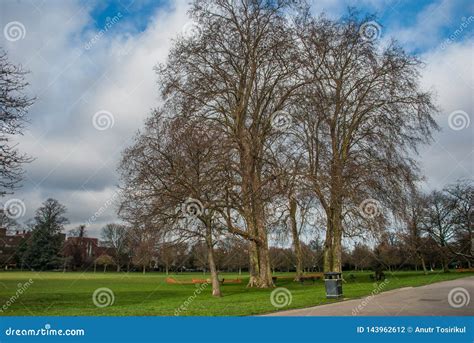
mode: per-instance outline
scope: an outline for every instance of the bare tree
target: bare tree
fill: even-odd
[[[136,227],[128,230],[127,240],[127,244],[132,253],[132,260],[134,265],[141,266],[144,275],[147,267],[151,267],[152,263],[156,260],[157,254],[157,245],[158,235],[156,231],[148,227]]]
[[[457,200],[452,198],[445,193],[438,191],[434,191],[428,195],[426,207],[423,216],[423,230],[436,242],[438,252],[442,258],[442,264],[444,272],[449,272],[449,258],[450,252],[449,245],[455,237],[456,229],[455,213],[457,205]]]
[[[8,215],[6,210],[2,208],[0,208],[0,228],[4,228],[8,230],[11,230],[18,227],[19,225],[17,221],[10,216]]]
[[[124,219],[131,221],[141,218],[149,225],[161,230],[163,234],[179,241],[199,239],[205,242],[207,247],[208,261],[213,287],[213,295],[217,297],[221,295],[213,248],[215,243],[216,227],[216,209],[222,197],[220,151],[220,142],[218,132],[209,127],[203,127],[199,123],[178,118],[169,120],[163,118],[159,112],[155,112],[147,122],[145,132],[137,137],[136,144],[125,151],[121,166],[124,188],[134,190],[126,193],[120,210]]]
[[[361,244],[356,244],[354,248],[351,253],[351,261],[354,266],[356,271],[366,269],[370,267],[373,263],[373,253],[367,245]]]
[[[167,64],[157,68],[165,98],[170,98],[169,105],[188,115],[217,126],[225,138],[223,142],[229,168],[229,209],[220,214],[225,217],[227,229],[250,240],[250,266],[251,273],[249,286],[268,287],[273,286],[268,253],[268,233],[265,224],[265,206],[270,201],[267,191],[275,177],[270,173],[267,159],[271,149],[271,143],[279,131],[275,124],[285,109],[289,100],[300,84],[293,82],[298,69],[292,34],[286,25],[285,12],[294,1],[285,0],[276,2],[247,0],[237,2],[229,0],[211,1],[194,1],[190,14],[199,27],[199,34],[189,39],[178,40],[170,52]]]
[[[456,256],[460,257],[467,262],[469,269],[474,263],[474,237],[473,233],[474,221],[474,188],[473,181],[469,179],[465,179],[463,180],[459,180],[455,183],[446,187],[444,191],[448,194],[451,199],[456,202],[457,205],[453,214],[453,218],[455,225],[457,245],[452,251]]]
[[[26,72],[19,66],[13,64],[9,61],[5,52],[0,49],[0,150],[0,196],[10,192],[16,188],[21,180],[23,175],[22,164],[32,161],[29,157],[19,152],[17,145],[13,141],[14,135],[21,135],[24,129],[28,108],[33,104],[34,99],[25,94],[25,90],[28,84],[25,80],[25,76]]]
[[[171,267],[173,264],[175,258],[174,257],[174,251],[175,249],[171,243],[167,242],[163,242],[159,244],[158,245],[158,261],[164,268],[166,275],[168,275]]]
[[[367,222],[364,229],[376,224],[375,215],[382,214],[383,208],[390,209],[400,198],[407,186],[417,180],[417,165],[412,156],[419,144],[429,142],[432,130],[437,127],[431,115],[437,112],[431,95],[419,89],[419,76],[420,60],[407,54],[394,42],[383,48],[376,46],[376,42],[366,41],[359,33],[364,21],[372,19],[359,20],[355,14],[351,14],[342,21],[307,18],[299,24],[299,37],[302,47],[301,57],[303,70],[310,82],[305,86],[295,112],[295,128],[301,149],[305,151],[308,180],[326,215],[326,233],[324,270],[329,271],[341,271],[342,234],[350,234],[351,226],[357,226],[357,221]],[[374,201],[372,212],[359,211],[359,206],[364,201]]]
[[[416,190],[414,190],[402,205],[401,211],[393,211],[399,214],[406,227],[406,231],[404,235],[404,239],[406,246],[407,252],[414,257],[415,261],[420,261],[424,272],[427,275],[427,271],[424,254],[422,252],[422,244],[423,224],[425,208],[427,204],[426,198]]]
[[[127,253],[128,246],[127,245],[127,241],[129,228],[125,225],[121,224],[111,223],[105,226],[102,230],[102,238],[107,246],[113,250],[113,258],[118,272],[120,271],[123,260]]]

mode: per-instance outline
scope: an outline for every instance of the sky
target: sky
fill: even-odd
[[[35,158],[33,162],[25,166],[25,179],[20,189],[0,200],[4,204],[15,204],[19,209],[17,222],[23,223],[32,218],[36,209],[48,198],[55,198],[67,207],[68,230],[87,222],[89,236],[99,237],[101,228],[107,223],[117,221],[116,208],[118,178],[117,167],[123,149],[129,146],[151,110],[162,104],[153,67],[165,61],[173,39],[189,26],[188,1],[127,0],[115,1],[63,1],[1,0],[0,5],[0,45],[8,54],[11,61],[30,71],[27,77],[29,84],[28,93],[37,98],[29,113],[30,122],[23,136],[18,138],[19,149]],[[323,0],[312,2],[312,11],[337,19],[344,15],[348,7],[356,7],[363,13],[375,13],[379,45],[395,38],[408,51],[420,57],[425,63],[422,73],[422,87],[436,94],[440,110],[435,118],[441,128],[432,145],[420,149],[418,160],[426,177],[423,188],[427,190],[438,189],[460,178],[472,177],[474,173],[473,143],[474,75],[474,2],[467,0],[406,1],[386,0],[365,0],[357,1]]]

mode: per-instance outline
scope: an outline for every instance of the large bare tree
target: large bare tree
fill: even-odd
[[[229,210],[221,213],[229,230],[250,240],[250,264],[251,274],[249,286],[268,287],[273,286],[268,253],[268,235],[265,218],[265,208],[271,199],[268,194],[268,188],[275,177],[269,171],[268,157],[274,137],[279,134],[278,126],[279,118],[284,112],[288,102],[300,85],[295,79],[298,69],[293,37],[285,18],[285,12],[294,1],[217,0],[219,1],[201,0],[194,2],[190,13],[198,29],[193,37],[178,40],[171,50],[167,63],[157,68],[164,96],[177,111],[214,125],[220,130],[225,138],[229,171]]]
[[[420,90],[420,60],[406,53],[393,41],[384,48],[360,35],[361,29],[367,19],[361,20],[351,12],[345,20],[339,21],[309,17],[299,23],[299,40],[303,48],[300,58],[309,83],[305,85],[295,112],[295,123],[300,146],[305,152],[307,175],[314,193],[326,214],[326,236],[324,254],[324,271],[341,271],[342,236],[350,233],[351,226],[361,221],[367,222],[366,228],[370,228],[377,215],[393,207],[410,184],[417,180],[418,168],[413,156],[419,143],[429,143],[432,130],[437,127],[431,116],[437,112],[430,94]]]

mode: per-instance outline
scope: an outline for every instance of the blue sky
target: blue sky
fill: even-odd
[[[19,198],[25,205],[25,211],[19,221],[23,222],[32,217],[36,208],[48,197],[56,198],[67,206],[72,228],[82,223],[89,222],[90,236],[98,236],[100,228],[106,223],[117,219],[111,199],[115,199],[118,180],[116,170],[121,151],[128,145],[150,111],[161,103],[153,67],[165,59],[173,37],[181,33],[188,22],[188,1],[159,1],[143,0],[95,1],[69,0],[65,1],[5,0],[0,2],[0,46],[7,51],[12,61],[20,63],[29,71],[30,92],[38,99],[30,111],[30,122],[27,132],[19,139],[20,149],[35,157],[35,161],[26,167],[26,177],[23,187],[9,198]],[[378,14],[377,22],[382,26],[380,45],[394,37],[406,50],[418,55],[427,63],[422,73],[423,87],[436,93],[440,110],[436,118],[442,129],[431,146],[421,149],[419,159],[427,179],[423,186],[427,189],[439,188],[457,179],[474,175],[473,154],[473,83],[474,2],[466,0],[402,1],[390,0],[370,0],[352,1],[323,0],[311,2],[314,13],[324,11],[330,18],[340,18],[348,7],[357,7],[361,13]],[[9,35],[7,28],[16,26],[21,31],[20,39]],[[459,127],[453,126],[453,117],[466,121]],[[94,121],[99,117],[103,122]]]
[[[418,21],[429,20],[428,16],[437,13],[442,15],[443,9],[449,7],[449,11],[444,16],[443,23],[433,28],[432,33],[436,41],[435,44],[448,37],[457,29],[462,19],[474,14],[474,6],[471,0],[456,0],[447,2],[427,0],[413,1],[406,0],[398,1],[323,1],[323,6],[314,6],[316,12],[320,13],[322,8],[330,16],[337,19],[345,8],[353,7],[358,9],[363,14],[375,14],[379,23],[386,28],[392,30],[402,27],[415,27]],[[155,14],[160,9],[173,7],[173,2],[161,0],[156,1],[150,0],[135,1],[129,0],[100,2],[91,6],[91,15],[95,29],[102,29],[107,19],[121,12],[124,16],[123,24],[135,35],[146,30],[147,26],[152,22]],[[419,47],[410,47],[418,53],[422,53],[433,46],[420,45]],[[471,29],[458,38],[463,41],[465,35],[472,35],[474,31]],[[88,0],[85,4],[92,4]]]

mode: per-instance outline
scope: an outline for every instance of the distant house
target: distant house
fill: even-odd
[[[82,237],[68,237],[64,244],[64,249],[66,254],[69,249],[67,248],[72,247],[77,248],[82,258],[85,260],[92,258],[96,255],[98,248],[98,238]]]
[[[82,268],[88,265],[92,265],[96,258],[102,255],[109,255],[113,254],[113,250],[104,246],[97,238],[85,237],[66,237],[65,233],[60,233],[63,244],[61,254],[63,257],[70,258],[73,268]],[[21,230],[12,231],[5,228],[0,228],[0,268],[19,268],[18,263],[18,254],[21,244],[28,241],[31,236],[31,231]]]
[[[5,268],[15,268],[17,264],[16,255],[17,252],[20,247],[21,243],[29,238],[32,232],[24,230],[9,231],[5,228],[0,228],[0,265]]]
[[[92,265],[97,257],[104,255],[110,254],[112,253],[111,249],[104,247],[100,241],[96,238],[86,237],[81,237],[75,236],[73,237],[68,237],[64,243],[62,251],[62,255],[67,258],[69,258],[69,266],[75,269],[87,267]]]

